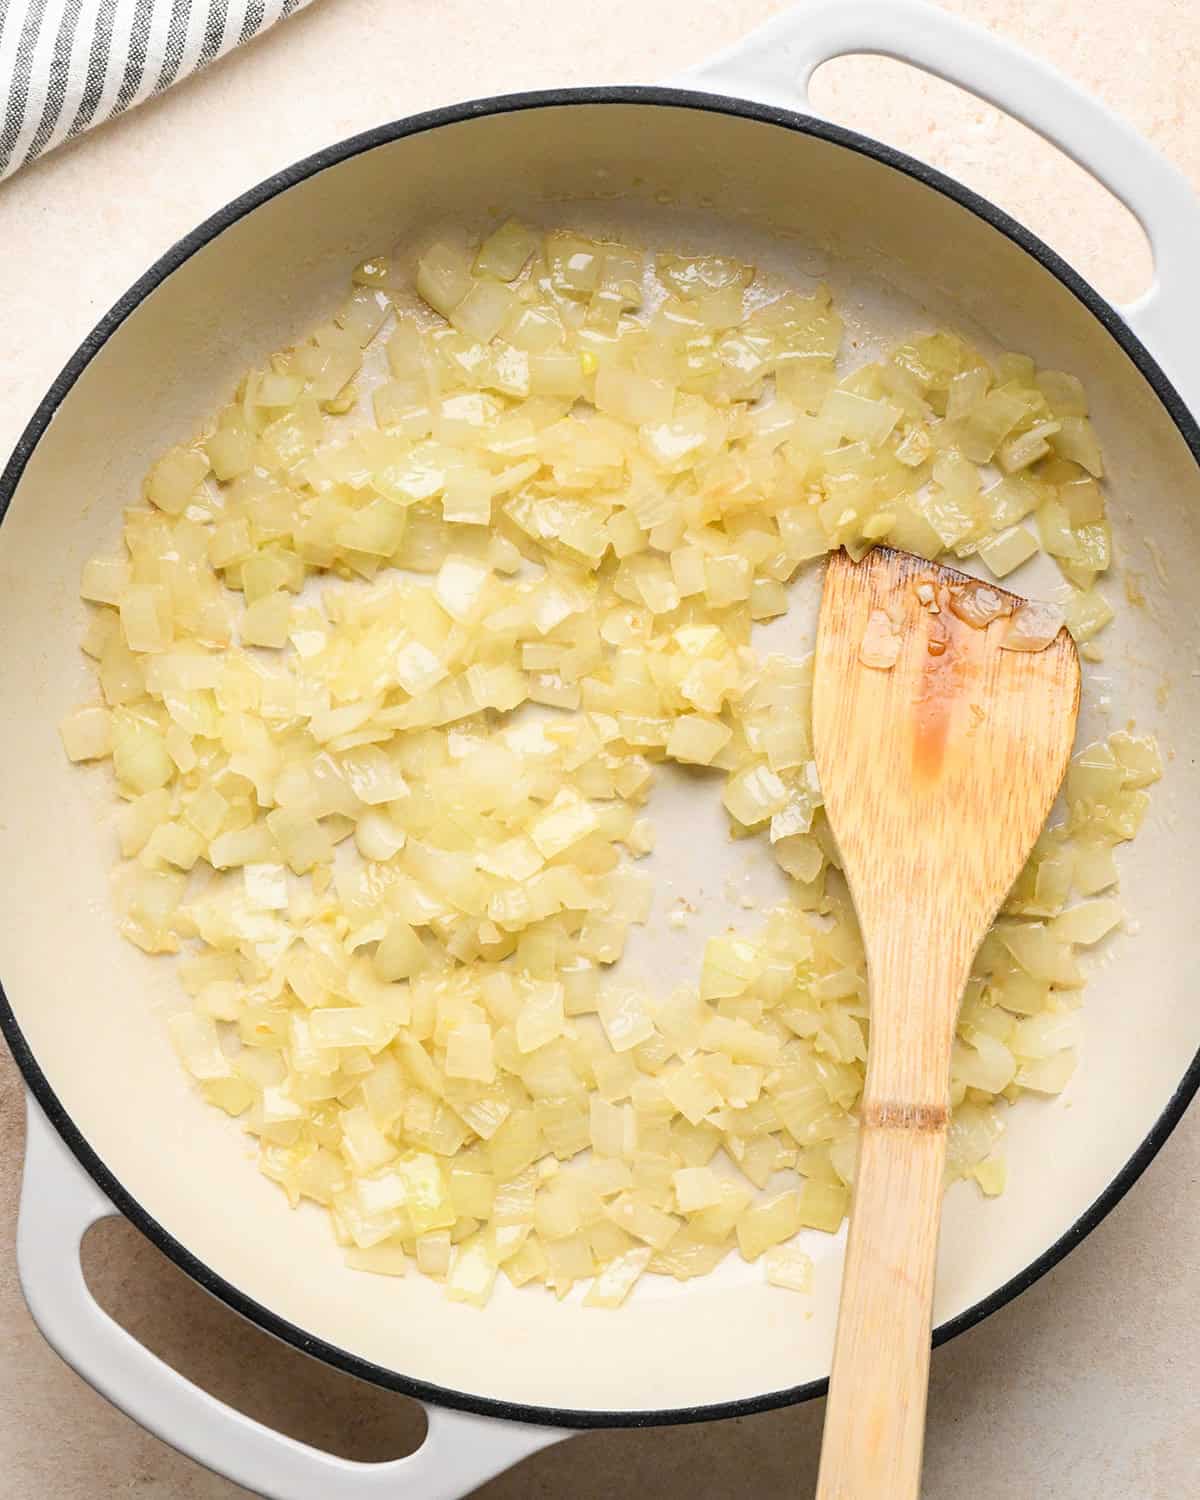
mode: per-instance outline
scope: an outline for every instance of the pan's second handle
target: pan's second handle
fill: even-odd
[[[920,0],[803,0],[719,56],[673,81],[683,86],[749,98],[780,107],[811,112],[807,85],[821,63],[846,55],[875,54],[896,58],[958,85],[1027,124],[1085,168],[1133,212],[1146,230],[1154,255],[1156,281],[1147,294],[1121,311],[1195,411],[1200,405],[1200,278],[1200,202],[1186,178],[1140,135],[1106,107],[1049,66],[991,32]]]
[[[568,1431],[489,1419],[440,1408],[427,1408],[428,1430],[422,1446],[411,1456],[382,1464],[367,1464],[341,1459],[292,1440],[222,1404],[163,1363],[109,1317],[93,1299],[85,1283],[79,1257],[81,1239],[89,1226],[116,1211],[72,1156],[31,1096],[27,1113],[28,1138],[18,1231],[18,1263],[23,1288],[34,1319],[53,1348],[87,1381],[140,1424],[206,1466],[272,1500],[456,1500],[540,1448],[570,1435]]]

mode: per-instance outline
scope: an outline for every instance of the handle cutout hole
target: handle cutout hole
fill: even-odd
[[[999,205],[1049,244],[1108,299],[1118,306],[1132,302],[1153,284],[1153,257],[1145,232],[1133,214],[1085,170],[1027,126],[970,93],[906,63],[889,58],[855,54],[826,62],[815,72],[809,91],[814,110],[828,119],[888,143],[932,165]]]
[[[209,1295],[122,1217],[110,1217],[96,1224],[85,1236],[81,1254],[85,1280],[100,1306],[131,1335],[173,1369],[226,1404],[285,1435],[333,1455],[365,1463],[382,1463],[414,1453],[424,1439],[427,1424],[424,1410],[416,1401],[346,1375],[276,1340]]]

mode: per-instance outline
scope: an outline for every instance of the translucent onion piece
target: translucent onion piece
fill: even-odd
[[[898,660],[901,644],[901,639],[894,623],[884,610],[875,609],[870,614],[859,651],[859,660],[867,667],[889,671]]]
[[[981,582],[950,587],[949,592],[949,607],[956,616],[976,629],[984,629],[994,620],[1011,614],[1013,610],[1011,599]]]
[[[1062,609],[1054,604],[1037,601],[1025,601],[1011,616],[1000,647],[1006,650],[1028,652],[1039,652],[1047,648],[1064,626],[1065,618]]]

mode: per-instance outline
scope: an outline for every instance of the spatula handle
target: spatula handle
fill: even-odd
[[[918,1500],[931,1343],[931,1315],[947,1136],[943,1111],[876,1112],[876,1120],[863,1126],[816,1500]]]

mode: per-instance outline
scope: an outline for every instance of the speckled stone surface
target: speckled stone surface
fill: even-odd
[[[376,123],[459,98],[564,83],[651,81],[710,55],[782,7],[768,0],[658,1],[510,0],[324,0],[199,78],[42,161],[0,188],[0,330],[0,452],[7,454],[37,400],[95,320],[167,245],[233,196],[287,162]],[[1127,1198],[1085,1244],[1025,1296],[934,1356],[926,1500],[1178,1500],[1200,1489],[1200,1333],[1196,1203],[1200,1176],[1200,1113],[1193,1111]],[[7,1054],[0,1054],[0,1500],[233,1500],[248,1493],[200,1468],[135,1427],[63,1366],[34,1329],[17,1286],[13,1249],[23,1136],[21,1085]],[[815,101],[827,114],[932,160],[1023,218],[1115,300],[1126,300],[1148,281],[1150,259],[1141,233],[1081,171],[991,108],[887,61],[854,60],[833,65],[816,80]],[[412,1404],[339,1376],[268,1340],[206,1297],[125,1224],[109,1223],[88,1242],[86,1260],[94,1290],[137,1336],[210,1390],[294,1435],[362,1459],[391,1457],[412,1448],[422,1421]],[[542,1453],[478,1491],[481,1500],[606,1500],[615,1494],[768,1500],[811,1493],[823,1408],[817,1404],[765,1416],[690,1428],[588,1435]],[[1200,51],[1200,6],[1182,0],[942,0],[1053,62],[1112,104],[1200,184],[1200,129],[1189,110]]]

